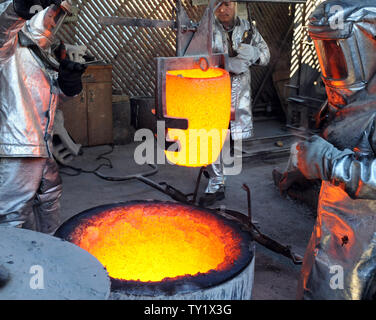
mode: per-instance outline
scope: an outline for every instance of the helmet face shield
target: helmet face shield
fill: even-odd
[[[347,79],[349,75],[347,63],[347,60],[344,54],[343,48],[343,44],[341,44],[341,40],[314,40],[315,45],[322,71],[323,77],[328,80],[343,80]]]
[[[34,15],[31,19],[27,21],[23,30],[26,36],[36,44],[40,49],[45,50],[49,50],[53,43],[56,35],[63,23],[67,15],[66,11],[60,7],[56,6],[51,6]]]
[[[369,79],[367,79],[365,71],[366,62],[362,57],[361,52],[365,49],[358,46],[358,39],[353,35],[346,39],[337,39],[315,40],[314,41],[323,76],[325,82],[332,86],[345,87],[357,86],[361,83],[365,84]]]
[[[314,40],[315,45],[322,72],[322,77],[326,87],[329,101],[333,106],[341,107],[347,104],[347,99],[355,93],[366,88],[367,82],[364,65],[358,47],[356,39],[352,36],[351,38],[345,39]]]
[[[309,29],[309,33],[314,42],[321,68],[323,80],[325,84],[330,104],[336,107],[341,107],[347,104],[349,98],[358,92],[366,89],[368,82],[376,75],[376,60],[375,56],[376,48],[376,5],[375,1],[363,0],[369,3],[369,6],[361,6],[356,2],[348,0],[343,0],[340,5],[342,9],[338,11],[332,9],[339,6],[337,1],[326,1],[318,6],[310,18]],[[340,26],[332,24],[340,15],[343,20]]]

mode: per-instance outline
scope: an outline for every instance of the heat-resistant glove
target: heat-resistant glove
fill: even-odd
[[[292,145],[289,163],[287,171],[283,176],[279,185],[281,191],[285,191],[299,177],[299,173],[309,180],[318,179],[329,181],[333,184],[340,187],[345,190],[350,197],[354,199],[376,199],[376,180],[375,176],[376,168],[376,161],[373,152],[368,144],[368,136],[366,133],[363,138],[367,139],[356,148],[354,148],[355,151],[348,149],[341,151],[325,140],[317,136],[313,136],[309,140]]]
[[[78,63],[66,59],[61,61],[59,69],[58,78],[58,83],[60,88],[65,95],[70,96],[74,96],[78,94],[82,91],[82,81],[81,79],[82,75],[86,69],[85,65]]]
[[[249,44],[241,43],[238,49],[236,50],[239,58],[249,61],[252,65],[253,64],[259,60],[260,56],[260,50],[256,47],[253,46]]]
[[[247,71],[251,65],[250,62],[237,56],[238,57],[230,57],[228,61],[228,68],[231,73],[238,75],[243,73]]]
[[[316,135],[305,141],[297,143],[292,145],[290,159],[291,166],[296,168],[308,179],[319,179],[329,181],[332,177],[333,166],[335,162],[347,156],[354,154],[354,152],[348,149],[342,151],[336,148],[324,139]]]
[[[84,63],[86,62],[84,58],[87,52],[87,47],[84,45],[77,45],[65,44],[67,54],[70,60],[76,62],[80,63]]]
[[[15,12],[22,18],[26,20],[30,19],[39,11],[40,7],[45,8],[51,5],[51,4],[60,5],[62,1],[60,0],[13,0],[13,4]]]

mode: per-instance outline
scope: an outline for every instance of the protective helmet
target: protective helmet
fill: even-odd
[[[63,1],[61,6],[52,5],[44,9],[36,14],[29,20],[25,24],[22,30],[23,34],[42,50],[49,50],[54,43],[55,37],[64,20],[69,13],[71,8],[69,1]]]
[[[71,7],[69,1],[63,1],[61,6],[52,5],[45,8],[41,7],[41,11],[37,12],[31,19],[27,21],[22,29],[19,33],[19,41],[21,46],[28,47],[33,50],[36,55],[51,69],[57,71],[59,70],[59,58],[56,54],[61,46],[61,41],[56,36],[56,35],[65,19],[70,13]]]
[[[341,109],[349,103],[353,95],[366,89],[369,82],[375,75],[376,71],[376,60],[375,56],[376,48],[376,4],[375,0],[364,0],[360,1],[350,0],[330,0],[324,2],[318,6],[309,19],[308,31],[314,42],[321,67],[323,80],[326,86],[329,104],[337,109]]]

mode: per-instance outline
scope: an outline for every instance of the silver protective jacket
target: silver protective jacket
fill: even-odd
[[[20,39],[20,32],[27,38],[43,50],[49,50],[54,34],[53,30],[47,29],[55,27],[51,20],[51,13],[48,8],[34,15],[32,19],[26,21],[17,16],[13,8],[13,0],[0,0],[0,157],[51,157],[52,130],[55,112],[60,92],[57,83],[57,72],[46,68],[42,60],[27,46],[22,45]]]
[[[363,74],[366,78],[357,79],[351,76],[351,67],[348,68],[349,74],[348,83],[326,80],[330,86],[329,102],[333,108],[330,120],[322,132],[323,139],[307,144],[305,163],[298,165],[306,169],[302,171],[306,176],[312,175],[323,180],[319,199],[317,220],[304,259],[298,293],[298,298],[311,299],[370,299],[375,292],[376,268],[376,68],[375,60],[376,36],[376,4],[372,1],[326,1],[313,14],[313,24],[317,27],[319,22],[325,21],[324,17],[320,19],[320,11],[327,17],[331,4],[342,6],[346,28],[340,32],[348,31],[341,43],[342,48],[351,48],[353,42],[364,43],[356,50],[348,50],[345,56],[349,67],[356,61],[355,67],[359,70],[366,68]],[[321,32],[322,41],[330,39],[331,34],[322,29],[316,29]],[[336,104],[338,96],[343,97],[346,91],[345,104]],[[363,89],[354,90],[355,83],[362,83]]]
[[[235,120],[231,121],[230,127],[231,131],[231,135],[234,140],[250,139],[254,133],[252,110],[251,79],[251,73],[249,69],[245,72],[240,74],[231,74],[232,92],[232,107],[235,111]],[[218,53],[228,53],[231,49],[236,52],[240,45],[246,32],[248,32],[251,28],[249,21],[237,17],[233,30],[225,30],[221,23],[216,18],[213,30],[213,52]],[[212,164],[209,171],[211,177],[204,193],[215,193],[225,185],[224,168],[222,160],[218,163]],[[259,65],[264,66],[268,64],[270,59],[270,52],[266,43],[256,28],[252,26],[253,36],[250,45],[257,48],[258,57],[252,57]],[[228,39],[230,31],[232,31],[231,41]],[[230,43],[232,43],[232,48],[229,48]]]
[[[231,122],[231,132],[234,139],[244,139],[251,138],[253,134],[252,100],[251,99],[251,74],[249,68],[248,71],[238,75],[231,75],[232,85],[232,108],[235,109],[235,120]],[[230,32],[225,30],[220,22],[216,18],[213,30],[213,52],[218,53],[229,53],[229,43],[227,34]],[[270,59],[270,54],[268,46],[256,28],[257,27],[252,26],[253,34],[251,45],[257,48],[258,56],[258,65],[264,66],[268,64]],[[245,33],[251,29],[251,26],[248,20],[237,17],[235,25],[232,30],[232,48],[235,52],[239,47],[243,39]]]
[[[320,62],[323,78],[328,96],[330,107],[335,111],[351,103],[355,99],[359,98],[355,95],[364,93],[368,82],[373,77],[376,66],[375,52],[376,50],[375,32],[376,6],[374,0],[351,1],[347,0],[338,0],[334,1],[327,1],[318,6],[310,18],[310,22],[308,28],[309,33],[314,42]]]

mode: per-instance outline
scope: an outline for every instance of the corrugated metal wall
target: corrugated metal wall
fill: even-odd
[[[154,96],[154,78],[155,72],[154,57],[175,55],[175,36],[173,31],[167,28],[161,29],[114,26],[102,26],[97,24],[98,16],[123,16],[140,18],[161,19],[169,20],[174,19],[175,0],[150,0],[146,1],[136,0],[76,0],[79,10],[78,21],[64,26],[60,34],[61,39],[69,43],[84,44],[88,46],[89,50],[97,59],[102,60],[113,65],[113,83],[114,89],[120,89],[122,93],[131,96]],[[282,68],[290,70],[291,50],[291,40],[280,56],[278,55],[282,40],[294,18],[294,6],[288,4],[266,3],[251,3],[252,17],[257,22],[257,27],[271,48],[272,59],[278,59],[278,65]],[[190,0],[183,0],[183,4],[190,18],[195,21],[199,21],[204,11],[207,6],[192,6]],[[255,67],[252,71],[253,75],[252,86],[254,96],[267,73],[268,67]],[[276,99],[276,93],[270,76],[260,98],[260,102]]]

